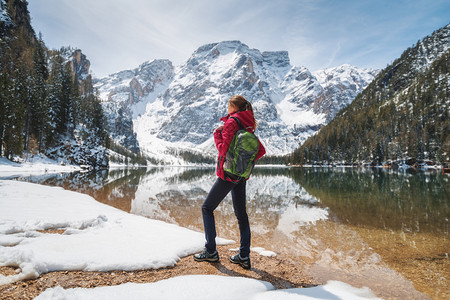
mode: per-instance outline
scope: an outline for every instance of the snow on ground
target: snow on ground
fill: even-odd
[[[12,266],[19,267],[20,273],[8,276],[0,276],[0,284],[5,284],[24,279],[37,277],[43,273],[62,270],[106,271],[113,270],[132,270],[173,266],[181,257],[190,255],[202,249],[204,244],[204,234],[174,225],[130,214],[98,202],[90,196],[62,189],[23,182],[4,180],[0,180],[0,266]],[[371,299],[376,298],[368,288],[359,289],[338,281],[331,281],[322,286],[305,289],[275,290],[270,283],[248,278],[205,275],[191,275],[171,278],[154,283],[139,284],[129,283],[117,286],[101,287],[90,289],[79,288],[66,290],[59,287],[47,289],[37,299],[206,299],[306,299]],[[45,233],[49,229],[64,229],[63,234]],[[269,256],[275,253],[265,253],[264,248],[254,248],[253,251]],[[218,244],[228,244],[233,242],[218,238]]]
[[[274,290],[274,288],[270,283],[253,279],[238,277],[232,277],[208,275],[190,275],[171,278],[153,283],[140,284],[134,283],[128,283],[117,286],[100,287],[91,289],[76,288],[66,290],[60,287],[52,288],[48,289],[36,298],[36,300],[55,299],[194,299],[198,300],[207,299],[235,300],[239,299],[252,300],[259,300],[294,299],[292,300],[309,299],[376,299],[372,292],[366,288],[359,289],[338,281],[331,281],[322,286],[310,288],[301,288],[278,290]]]
[[[266,248],[258,247],[251,247],[251,251],[254,252],[255,252],[263,256],[272,257],[276,256],[277,254],[275,252],[264,249]],[[231,251],[239,251],[239,248],[232,248]]]
[[[19,266],[21,270],[20,274],[9,276],[0,276],[0,284],[7,283],[28,278],[34,278],[45,272],[64,270],[106,271],[113,270],[132,270],[173,266],[181,257],[189,255],[201,250],[204,245],[204,235],[175,225],[130,214],[100,203],[89,196],[65,190],[61,188],[44,186],[22,182],[0,180],[0,251],[0,266]],[[58,228],[65,229],[64,234],[50,234],[37,231]],[[226,244],[232,241],[218,239],[218,244]]]
[[[18,163],[12,162],[5,158],[0,157],[0,173],[14,173],[15,175],[20,174],[25,174],[29,175],[34,174],[40,174],[48,172],[69,172],[78,171],[82,169],[78,166],[70,165],[63,165],[42,155],[36,155]]]

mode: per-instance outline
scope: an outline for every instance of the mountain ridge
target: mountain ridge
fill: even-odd
[[[291,162],[296,164],[332,162],[351,164],[359,164],[368,163],[374,165],[399,165],[406,161],[410,164],[426,160],[445,162],[449,160],[450,142],[448,132],[449,120],[450,79],[449,74],[450,40],[450,23],[405,50],[401,56],[383,70],[350,105],[341,110],[335,118],[316,135],[307,140],[291,157]]]
[[[337,110],[334,106],[346,106],[371,80],[378,71],[370,69],[359,69],[348,65],[327,69],[328,75],[337,82],[333,85],[325,75],[321,80],[325,83],[323,87],[316,76],[304,67],[291,66],[288,51],[261,51],[251,48],[239,41],[224,41],[200,46],[184,63],[174,68],[170,61],[165,60],[167,64],[172,66],[171,71],[165,72],[158,82],[154,84],[155,90],[140,94],[138,101],[131,103],[126,101],[133,93],[130,77],[112,83],[112,78],[118,78],[120,74],[138,74],[131,70],[122,71],[101,79],[94,79],[94,86],[99,90],[110,124],[114,124],[115,112],[121,107],[132,124],[131,131],[136,133],[136,140],[141,150],[148,155],[170,163],[181,163],[166,153],[173,151],[187,150],[199,152],[214,157],[214,148],[212,138],[212,128],[219,125],[219,118],[226,114],[226,102],[233,94],[241,94],[252,103],[259,125],[257,132],[271,155],[286,154],[292,151],[303,141],[331,119]],[[142,64],[139,68],[158,64],[162,60],[153,60]],[[349,76],[339,75],[337,70],[344,71]],[[332,93],[333,88],[341,93],[337,96]],[[139,75],[134,76],[139,80]]]

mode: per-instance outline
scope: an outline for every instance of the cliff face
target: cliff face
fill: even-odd
[[[9,13],[8,12],[7,5],[5,0],[0,0],[0,38],[1,38],[6,34],[6,30],[12,26],[13,24]]]
[[[22,0],[0,0],[0,7],[1,11],[0,16],[0,30],[2,33],[2,35],[21,36],[27,41],[28,45],[36,44],[37,41],[35,33],[31,25],[30,17],[29,12],[27,6],[27,2]]]
[[[86,95],[92,92],[93,87],[92,84],[92,76],[89,74],[90,62],[82,52],[79,48],[78,50],[73,51],[70,57],[69,56],[69,61],[73,76],[76,78],[79,86],[81,95]]]
[[[350,104],[353,99],[368,85],[378,73],[378,70],[357,68],[349,65],[343,65],[338,67],[321,70],[314,73],[315,76],[323,89],[320,95],[314,101],[313,105],[315,113],[324,113],[328,122],[332,120],[338,111]]]
[[[103,105],[108,119],[107,126],[112,137],[118,144],[137,152],[140,148],[133,121],[144,111],[147,103],[155,95],[162,92],[161,88],[166,86],[172,80],[174,73],[174,68],[169,60],[155,60],[150,62],[146,62],[142,64],[136,69],[123,71],[113,74],[105,78],[95,80],[95,86],[99,91],[100,95],[103,100]]]

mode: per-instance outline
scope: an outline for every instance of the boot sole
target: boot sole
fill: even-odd
[[[251,269],[251,264],[249,263],[248,265],[241,262],[231,260],[231,257],[230,260],[231,263],[240,265],[242,268],[247,269]]]
[[[218,262],[219,260],[219,258],[208,258],[202,259],[196,258],[194,255],[194,260],[198,262],[205,262],[203,261],[210,262]]]

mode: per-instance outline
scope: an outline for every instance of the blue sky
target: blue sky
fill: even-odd
[[[288,50],[292,66],[304,66],[313,71],[346,63],[360,67],[383,68],[400,56],[403,51],[434,31],[450,23],[450,0],[444,0],[334,0],[223,0],[219,1],[203,0],[30,0],[29,7],[33,27],[37,33],[41,32],[48,47],[72,46],[81,49],[91,62],[91,71],[95,76],[100,77],[123,70],[135,68],[145,61],[162,58],[169,59],[176,65],[183,64],[200,45],[227,40],[238,40],[261,51]]]

